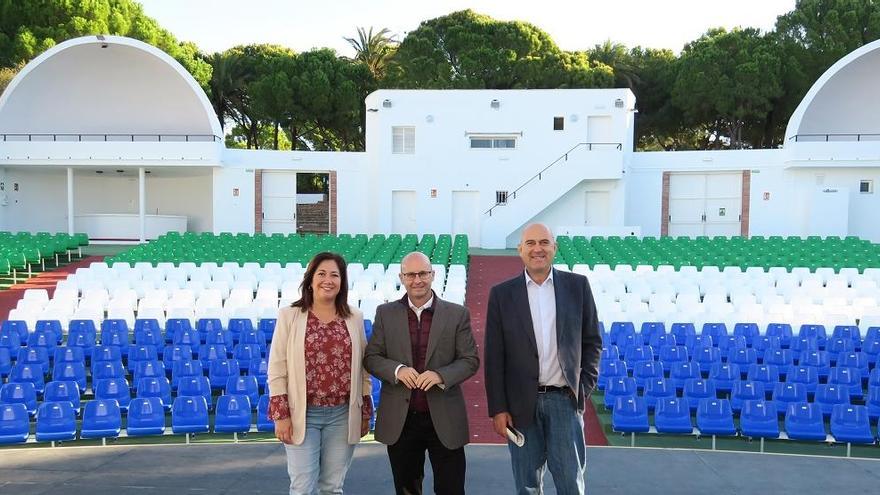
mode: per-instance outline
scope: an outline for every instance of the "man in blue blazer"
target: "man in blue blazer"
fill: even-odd
[[[489,414],[493,419],[495,432],[505,438],[510,427],[524,434],[525,442],[521,447],[508,441],[517,494],[541,494],[544,469],[548,463],[558,494],[584,494],[585,450],[583,414],[585,403],[596,383],[602,343],[593,295],[585,276],[551,268],[557,247],[552,232],[545,224],[530,224],[523,231],[518,250],[525,266],[524,273],[492,287],[489,297],[484,351],[485,379]]]

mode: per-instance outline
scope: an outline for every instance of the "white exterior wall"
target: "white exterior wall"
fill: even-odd
[[[479,191],[482,220],[482,247],[505,247],[511,234],[544,211],[553,212],[546,220],[571,225],[583,224],[583,208],[553,207],[554,203],[585,179],[619,179],[623,176],[625,157],[632,148],[632,111],[634,99],[630,90],[498,90],[422,91],[380,90],[367,97],[367,151],[371,176],[370,189],[379,192],[368,204],[371,212],[368,232],[384,232],[392,230],[392,190],[416,191],[416,219],[418,234],[450,231],[452,222],[452,191]],[[392,129],[396,126],[415,126],[415,153],[395,154],[392,149]],[[517,141],[515,149],[470,149],[470,135],[478,134],[512,137]],[[590,117],[609,117],[609,127],[598,141],[622,144],[620,151],[612,145],[591,150],[577,144],[593,142],[588,132]],[[570,150],[569,159],[560,161],[544,174],[541,181],[533,181],[489,216],[484,213],[496,203],[496,191],[505,190],[511,193],[533,176]],[[553,117],[565,117],[564,131],[553,131]],[[492,100],[498,100],[498,109],[491,107]],[[614,107],[619,98],[622,108]],[[382,105],[387,99],[391,107]]]

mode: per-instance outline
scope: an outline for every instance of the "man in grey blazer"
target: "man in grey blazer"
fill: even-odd
[[[524,229],[518,250],[525,266],[525,272],[493,287],[489,295],[484,352],[485,378],[489,412],[496,432],[507,439],[506,429],[514,428],[524,435],[526,441],[521,447],[508,441],[517,494],[541,494],[544,469],[548,463],[558,494],[584,494],[585,450],[583,414],[585,403],[596,383],[602,343],[593,296],[585,276],[551,268],[557,247],[552,232],[544,224],[531,224]]]
[[[477,372],[479,359],[471,329],[469,311],[460,305],[441,300],[431,289],[434,275],[429,259],[423,253],[413,252],[402,259],[400,278],[407,293],[402,299],[381,305],[377,309],[371,338],[365,352],[364,365],[368,372],[383,381],[377,413],[375,435],[377,440],[386,443],[397,495],[421,494],[424,475],[424,458],[426,449],[434,472],[434,492],[439,495],[463,494],[466,468],[464,446],[469,440],[467,412],[460,384]]]

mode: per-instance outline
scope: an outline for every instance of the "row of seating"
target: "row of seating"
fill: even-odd
[[[43,402],[36,412],[35,437],[36,442],[76,440],[78,432],[80,438],[115,438],[122,435],[122,409],[116,400],[91,400],[84,405],[81,426],[77,426],[77,413],[69,401]],[[258,400],[255,422],[252,413],[251,399],[244,395],[223,395],[218,398],[213,418],[213,432],[238,434],[254,431],[269,432],[274,431],[274,424],[267,419],[268,395],[263,395]],[[161,435],[166,434],[165,406],[157,396],[132,399],[128,408],[126,419],[125,436]],[[211,432],[208,406],[204,396],[177,396],[171,406],[171,433],[186,435]],[[31,430],[30,416],[24,403],[0,404],[0,443],[4,444],[28,442]]]
[[[649,422],[649,411],[646,400],[637,396],[631,396],[617,397],[612,411],[612,430],[623,433],[650,432],[668,434],[688,434],[720,436],[733,436],[740,434],[747,437],[776,439],[780,438],[809,441],[874,444],[878,438],[870,426],[868,406],[840,404],[834,406],[830,415],[830,428],[826,429],[823,412],[820,404],[801,402],[788,403],[783,410],[779,410],[778,404],[760,399],[745,401],[739,419],[739,427],[735,424],[730,402],[726,399],[708,398],[700,400],[696,412],[696,422],[692,418],[691,408],[684,399],[671,397],[657,401],[653,413],[653,427]],[[779,428],[779,414],[784,414],[784,433]]]
[[[76,234],[40,232],[36,233],[0,231],[0,274],[13,276],[14,283],[18,282],[19,271],[27,270],[27,275],[32,276],[32,267],[37,264],[41,264],[41,269],[45,271],[45,260],[53,259],[56,267],[59,263],[59,256],[66,255],[67,261],[71,261],[71,255],[75,250],[82,257],[82,247],[88,245],[89,241],[86,234]]]

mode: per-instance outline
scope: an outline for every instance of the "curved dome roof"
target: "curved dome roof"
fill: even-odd
[[[185,68],[163,51],[137,40],[113,36],[86,36],[66,41],[48,50],[27,64],[13,80],[0,98],[0,133],[15,134],[193,134],[222,136],[221,126],[205,93]]]
[[[814,83],[792,115],[786,130],[786,144],[794,135],[817,134],[880,134],[880,100],[877,96],[877,89],[880,85],[880,39],[858,48],[841,59],[831,67]]]

